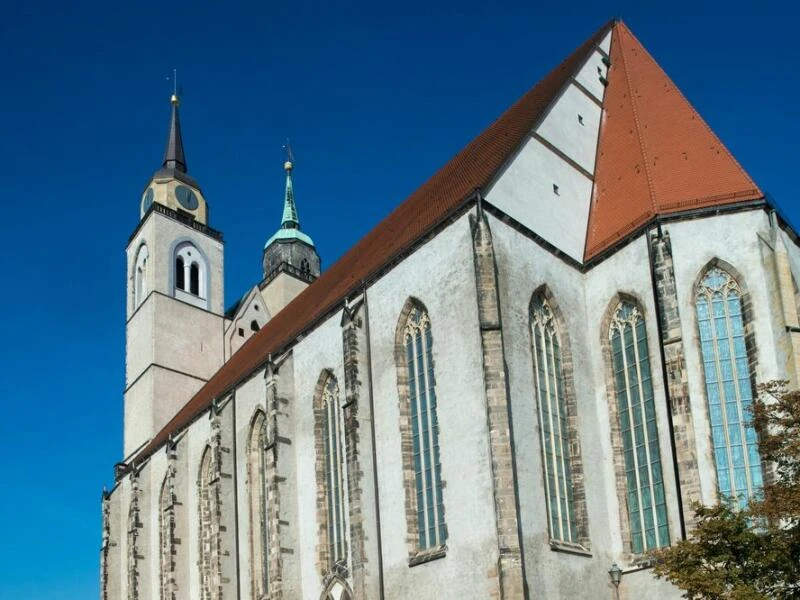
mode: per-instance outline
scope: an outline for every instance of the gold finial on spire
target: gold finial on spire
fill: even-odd
[[[287,138],[284,148],[286,152],[287,159],[284,164],[284,168],[288,173],[293,169],[293,165],[294,159],[289,138]]]

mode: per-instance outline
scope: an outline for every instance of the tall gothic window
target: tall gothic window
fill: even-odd
[[[703,277],[696,290],[696,305],[717,476],[720,494],[736,499],[739,507],[744,508],[749,498],[758,493],[763,484],[763,479],[756,432],[749,419],[748,410],[752,403],[752,375],[749,369],[742,310],[742,292],[738,283],[729,273],[714,266]]]
[[[343,426],[337,379],[329,373],[325,376],[318,410],[321,415],[321,446],[324,472],[323,481],[325,492],[325,504],[328,562],[330,567],[347,559],[346,528],[345,514],[346,510],[345,495],[346,487]]]
[[[199,510],[200,524],[199,557],[201,600],[218,600],[221,596],[219,541],[219,502],[217,486],[217,479],[211,446],[207,447],[202,457],[199,476]]]
[[[248,475],[250,514],[252,596],[254,600],[259,600],[267,594],[268,584],[269,534],[267,504],[267,485],[265,452],[266,440],[266,421],[265,414],[259,410],[253,418],[249,437],[248,450]]]
[[[422,550],[435,548],[443,545],[446,541],[438,435],[437,406],[433,358],[431,325],[427,312],[415,304],[409,312],[403,330],[404,359],[408,385],[407,401],[410,414],[410,429],[412,445],[412,455],[418,548]]]
[[[658,433],[645,324],[642,314],[636,305],[629,301],[621,301],[614,312],[609,333],[610,337],[618,420],[623,450],[628,513],[632,552],[636,554],[669,544],[669,536],[666,503],[660,455]]]
[[[544,468],[544,477],[551,539],[565,542],[578,543],[578,534],[569,443],[569,427],[564,378],[561,359],[561,350],[557,328],[550,305],[542,295],[536,294],[531,305],[531,330],[533,350],[535,389],[537,398]]]
[[[170,482],[169,472],[165,477],[161,487],[159,502],[159,538],[160,560],[160,599],[165,600],[173,600],[173,578],[174,564],[173,557],[174,527],[175,526],[173,512],[174,506]]]

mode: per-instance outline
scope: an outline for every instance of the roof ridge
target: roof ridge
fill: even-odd
[[[648,156],[645,147],[644,141],[641,130],[641,122],[639,117],[637,100],[632,90],[630,74],[628,70],[628,63],[626,59],[625,45],[622,39],[623,36],[618,34],[618,41],[620,45],[620,53],[623,64],[623,70],[631,104],[635,126],[636,134],[643,162],[643,167],[645,172],[645,176],[650,197],[650,203],[653,213],[657,212],[657,205],[655,195],[655,188],[652,179],[652,174],[650,170]]]

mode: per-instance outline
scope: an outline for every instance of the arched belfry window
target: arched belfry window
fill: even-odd
[[[635,554],[670,544],[663,474],[661,463],[658,431],[645,322],[641,310],[631,300],[622,300],[616,307],[612,315],[609,333],[612,361],[617,420],[624,461],[624,476],[631,552]]]
[[[749,498],[757,494],[764,484],[756,432],[750,421],[748,411],[753,401],[753,385],[745,338],[745,324],[743,314],[742,291],[738,282],[725,270],[715,265],[704,274],[696,289],[696,306],[714,454],[719,492],[723,496],[736,499],[739,507],[746,507]]]
[[[318,507],[322,528],[326,534],[322,542],[323,563],[332,571],[337,564],[347,566],[347,529],[346,516],[347,512],[346,495],[347,487],[344,434],[340,393],[337,380],[331,372],[325,371],[321,376],[315,400],[315,411],[317,434],[316,447],[322,470],[317,472],[318,484],[322,492],[318,497],[325,503]]]
[[[418,303],[410,301],[402,314],[398,329],[397,359],[401,422],[401,442],[404,449],[403,463],[405,472],[407,517],[412,555],[421,551],[432,550],[445,546],[447,535],[445,521],[439,445],[439,433],[434,365],[432,350],[433,342],[431,323],[427,311]]]
[[[252,420],[248,445],[248,492],[250,508],[251,566],[252,596],[253,600],[259,600],[265,597],[268,591],[269,573],[269,536],[268,513],[266,460],[265,452],[266,440],[266,418],[264,412],[259,410]]]
[[[147,294],[147,264],[149,256],[149,252],[146,245],[142,244],[137,254],[134,270],[134,296],[133,309],[137,308],[143,301]]]
[[[174,271],[173,276],[175,296],[185,300],[193,301],[207,299],[207,281],[208,273],[205,259],[199,250],[192,243],[187,241],[178,245],[175,250],[173,264]]]
[[[551,540],[572,543],[579,543],[579,530],[576,512],[574,470],[573,463],[577,458],[577,432],[574,423],[574,405],[568,406],[562,356],[562,347],[557,324],[550,304],[542,292],[532,299],[530,316],[535,389],[541,437],[545,487]]]

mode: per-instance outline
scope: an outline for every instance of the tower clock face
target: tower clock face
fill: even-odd
[[[199,205],[198,199],[195,193],[189,188],[185,186],[180,185],[175,188],[175,194],[178,201],[183,208],[187,210],[193,211],[197,209]]]
[[[153,203],[154,197],[154,192],[152,188],[148,188],[145,193],[143,197],[142,204],[142,214],[147,213]]]

